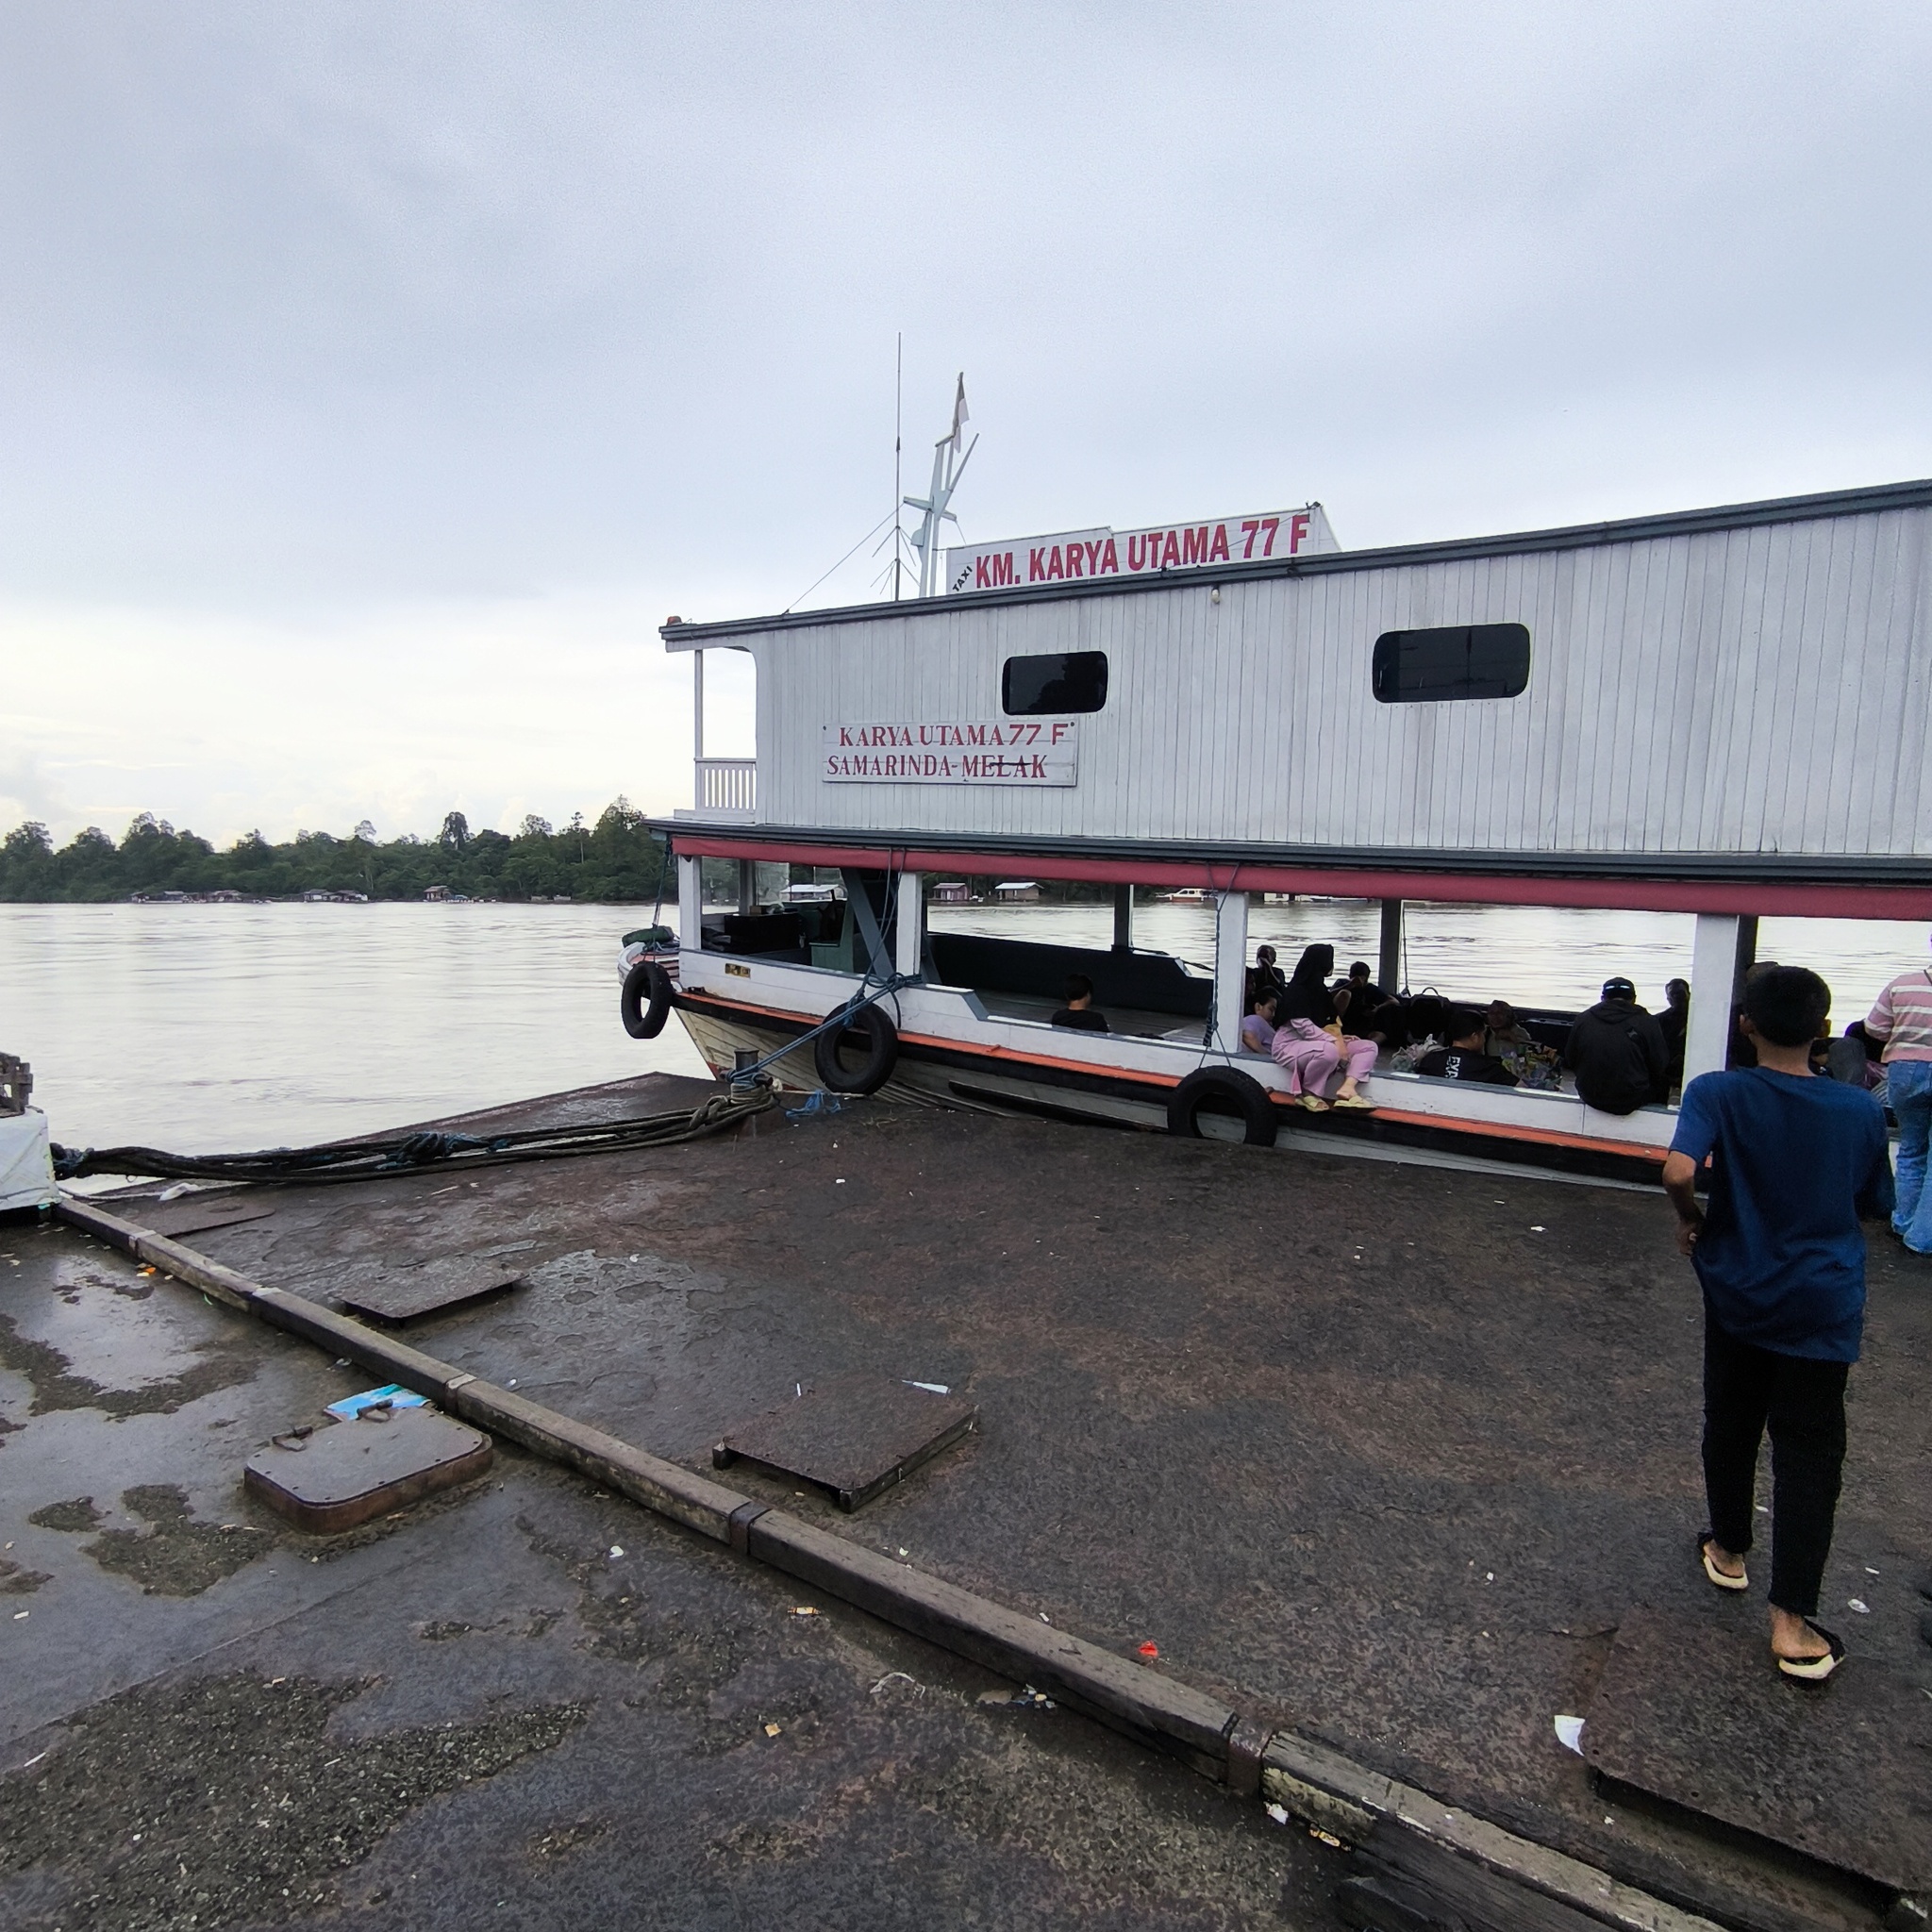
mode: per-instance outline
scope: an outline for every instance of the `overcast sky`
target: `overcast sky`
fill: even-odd
[[[969,539],[1324,502],[1344,546],[1440,538],[1932,475],[1926,101],[1932,98],[1932,10],[1921,5],[1070,7],[459,5],[4,0],[0,25],[0,821],[121,829],[142,808],[225,841],[249,827],[431,831],[453,806],[482,824],[595,810],[619,791],[654,809],[690,802],[689,662],[661,655],[661,618],[742,615],[788,605],[891,507],[894,332],[906,332],[907,487],[921,484],[962,368],[981,444],[957,503]],[[811,601],[860,601],[879,565],[863,552]]]

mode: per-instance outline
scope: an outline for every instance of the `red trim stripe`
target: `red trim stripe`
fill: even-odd
[[[952,875],[1011,875],[1018,868],[1041,878],[1166,887],[1289,891],[1341,897],[1676,912],[1911,920],[1932,920],[1932,888],[1833,883],[1705,881],[1410,873],[1168,860],[1130,861],[1091,857],[924,851],[915,847],[858,847],[774,841],[716,830],[677,828],[673,839],[679,854],[771,860],[828,867],[938,872]]]

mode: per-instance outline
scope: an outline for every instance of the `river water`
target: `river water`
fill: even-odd
[[[29,1059],[55,1139],[74,1145],[150,1144],[189,1152],[240,1151],[344,1137],[654,1070],[703,1075],[703,1064],[675,1021],[654,1042],[630,1041],[617,1018],[616,940],[649,918],[648,907],[375,905],[0,907],[0,1048]],[[1416,905],[1407,910],[1406,983],[1465,997],[1580,1008],[1613,972],[1632,977],[1646,1004],[1661,1007],[1664,980],[1689,974],[1692,921],[1687,916]],[[1818,969],[1834,988],[1836,1026],[1861,1015],[1891,974],[1926,960],[1926,928],[1916,924],[1764,920],[1759,955]],[[1377,908],[1369,901],[1253,907],[1251,941],[1275,943],[1286,969],[1305,942],[1332,941],[1341,969],[1355,957],[1376,960]],[[936,928],[1103,946],[1111,941],[1109,907],[935,907]],[[1136,942],[1208,965],[1214,924],[1209,908],[1155,904],[1136,908]]]

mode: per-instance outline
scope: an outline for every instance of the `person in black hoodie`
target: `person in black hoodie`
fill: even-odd
[[[1591,1107],[1615,1115],[1629,1115],[1644,1105],[1662,1102],[1668,1098],[1668,1050],[1657,1020],[1637,1003],[1634,984],[1620,975],[1604,982],[1601,1001],[1575,1020],[1565,1045],[1562,1063],[1575,1074],[1577,1094]]]

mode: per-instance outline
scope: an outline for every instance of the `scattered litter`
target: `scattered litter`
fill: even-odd
[[[21,1610],[13,1614],[13,1621],[23,1621],[27,1619],[30,1613],[26,1610]]]
[[[1871,1566],[1864,1566],[1865,1570],[1865,1574],[1871,1574],[1875,1576],[1881,1574],[1878,1570]]]
[[[770,1738],[775,1738],[781,1735],[781,1726],[775,1722],[764,1724],[763,1728],[764,1735]]]
[[[1346,1849],[1342,1840],[1338,1837],[1317,1826],[1308,1826],[1308,1835],[1321,1842],[1335,1849]]]
[[[1138,1647],[1138,1655],[1144,1660],[1153,1660],[1159,1657],[1158,1645],[1151,1640],[1141,1642]]]
[[[836,1177],[834,1185],[845,1185],[847,1181],[842,1177]]]
[[[325,1412],[343,1422],[355,1421],[366,1410],[376,1408],[391,1409],[427,1407],[426,1398],[395,1383],[341,1399],[325,1406]]]
[[[1754,1505],[1757,1513],[1770,1514],[1769,1506]]]
[[[794,1618],[817,1618],[822,1613],[813,1606],[794,1606],[788,1614]]]
[[[168,1203],[178,1199],[192,1191],[187,1182],[176,1182],[162,1190],[156,1198],[158,1203]]]
[[[795,1382],[795,1399],[802,1399],[803,1394],[802,1382]]]
[[[926,1391],[941,1395],[951,1394],[950,1386],[932,1382],[908,1380],[906,1385]]]
[[[1287,1825],[1290,1822],[1290,1815],[1286,1808],[1277,1802],[1271,1802],[1264,1807],[1268,1817],[1278,1824]]]
[[[1869,1607],[1863,1600],[1857,1598],[1848,1599],[1848,1607],[1855,1612],[1860,1614],[1869,1614]]]
[[[1039,1613],[1041,1621],[1044,1624],[1050,1624],[1050,1619],[1046,1612]]]
[[[838,1096],[822,1090],[814,1090],[800,1107],[786,1109],[786,1118],[794,1122],[841,1112],[843,1103]]]
[[[1486,1572],[1486,1582],[1494,1582],[1494,1572]]]
[[[285,1684],[288,1680],[287,1675],[274,1677],[269,1680],[270,1688],[276,1687]]]
[[[891,1671],[882,1675],[872,1687],[872,1694],[876,1696],[886,1685],[896,1680],[904,1682],[912,1688],[914,1691],[923,1693],[923,1687],[908,1673],[901,1671]]]
[[[1545,1225],[1540,1224],[1531,1224],[1529,1231],[1541,1233],[1546,1231]]]
[[[510,1378],[507,1385],[509,1388],[513,1389],[518,1386],[517,1378]]]
[[[1563,1746],[1573,1752],[1582,1755],[1581,1740],[1585,1722],[1581,1717],[1560,1714],[1554,1717],[1554,1727],[1557,1738]]]
[[[909,1550],[903,1546],[899,1546],[897,1552],[899,1557],[909,1557]]]
[[[156,1269],[151,1265],[143,1265],[137,1270],[137,1274],[142,1276],[151,1276],[156,1273]]]
[[[50,1747],[25,1761],[20,1768],[24,1770],[31,1768],[49,1756]]]
[[[333,1366],[339,1369],[354,1366],[349,1358],[343,1357],[335,1358]]]
[[[608,1555],[611,1559],[621,1558],[625,1553],[620,1544],[614,1544],[609,1547]]]

